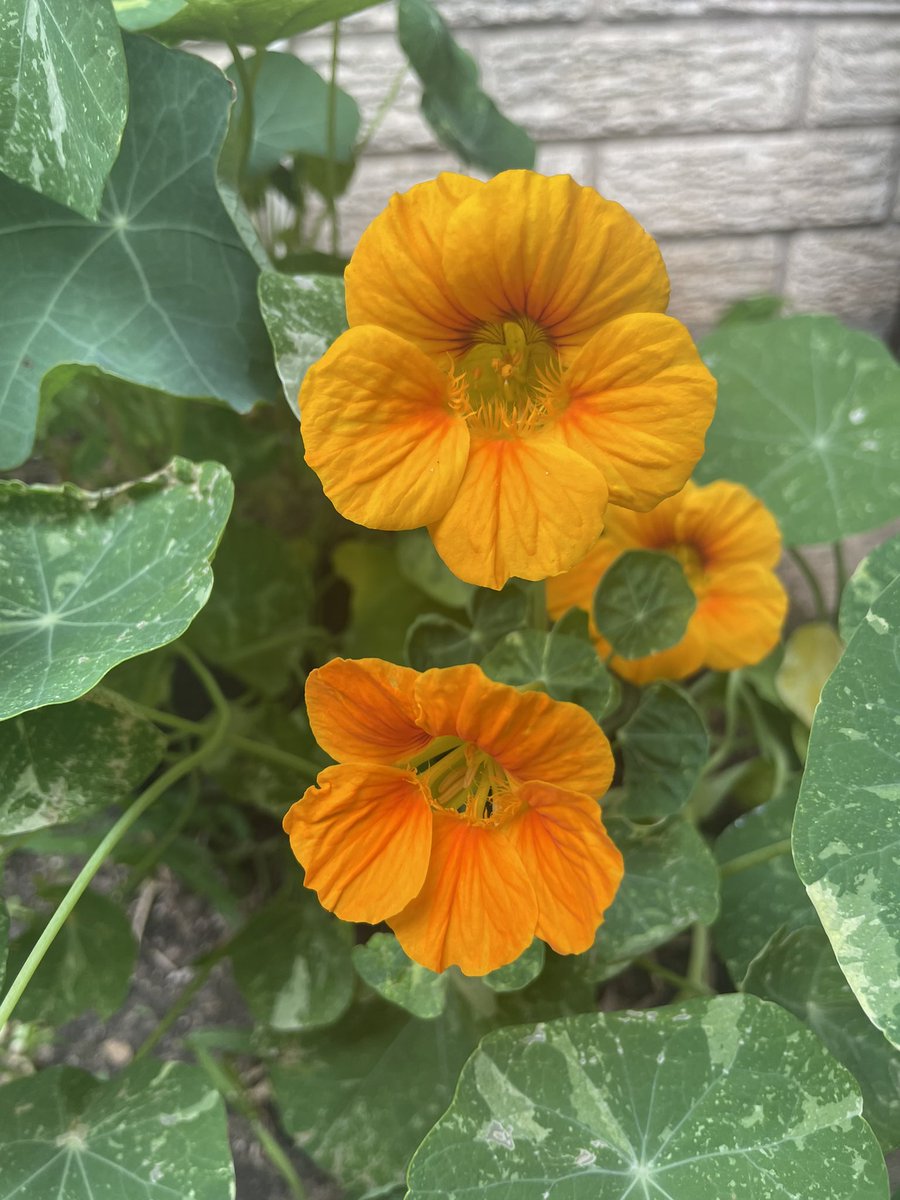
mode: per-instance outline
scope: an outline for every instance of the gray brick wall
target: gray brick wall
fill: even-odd
[[[672,311],[702,333],[731,301],[762,291],[780,291],[798,311],[833,311],[852,324],[883,333],[890,327],[900,289],[900,0],[436,0],[459,40],[479,60],[485,86],[507,114],[524,124],[539,144],[538,168],[548,173],[566,172],[627,205],[661,242],[672,280]],[[392,193],[460,163],[439,147],[418,112],[419,87],[407,72],[391,111],[369,145],[342,206],[342,241],[347,250]],[[342,26],[339,82],[358,99],[366,122],[372,118],[404,64],[394,36],[396,14],[390,1],[350,18]],[[290,42],[290,48],[327,74],[331,42],[319,32]]]

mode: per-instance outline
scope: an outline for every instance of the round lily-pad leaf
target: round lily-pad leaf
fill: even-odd
[[[309,367],[321,357],[333,342],[347,327],[343,278],[339,276],[314,274],[290,275],[262,272],[258,284],[260,309],[275,353],[276,366],[288,404],[295,415],[299,417],[298,396],[300,385]]]
[[[527,619],[527,600],[523,591],[514,585],[508,585],[498,592],[478,588],[472,592],[466,606],[471,625],[467,627],[458,621],[430,613],[419,616],[409,627],[405,643],[406,658],[415,669],[424,670],[433,667],[446,667],[470,662],[479,663],[496,644],[509,633],[522,627]]]
[[[742,985],[742,990],[779,1004],[806,1023],[834,1056],[853,1074],[863,1093],[863,1114],[886,1151],[900,1145],[900,1050],[894,1048],[866,1017],[838,965],[824,932],[818,925],[778,931],[752,962]]]
[[[598,630],[611,644],[616,654],[625,659],[640,658],[669,648],[681,640],[696,606],[696,596],[687,581],[680,563],[670,554],[638,549],[626,551],[617,557],[601,578],[593,597],[593,619]]]
[[[533,982],[540,974],[543,968],[545,959],[545,944],[536,939],[516,960],[487,974],[483,979],[484,983],[493,990],[500,993],[519,991]]]
[[[878,1142],[861,1116],[862,1100],[851,1076],[792,1015],[755,997],[732,995],[652,1011],[575,1016],[536,1026],[503,1029],[484,1038],[464,1069],[452,1105],[418,1149],[409,1169],[409,1200],[440,1197],[463,1200],[497,1193],[507,1200],[536,1200],[555,1195],[587,1200],[750,1198],[802,1197],[806,1200],[886,1200],[887,1178]]]
[[[839,622],[841,636],[846,643],[862,622],[871,606],[887,586],[900,576],[900,537],[894,537],[873,550],[860,564],[849,581],[841,598]]]
[[[573,702],[585,708],[598,722],[618,705],[620,692],[618,682],[603,665],[591,641],[561,633],[523,629],[507,634],[482,660],[482,669],[492,678],[515,687],[538,686],[556,700]]]
[[[680,811],[689,798],[707,759],[709,739],[701,714],[685,692],[670,683],[658,683],[643,692],[637,709],[617,734],[624,761],[625,798],[619,811],[633,819],[666,817]]]
[[[806,767],[793,828],[793,849],[796,865],[848,982],[872,1022],[900,1047],[900,747],[900,582],[898,578],[878,597],[851,638],[841,660],[825,686],[812,728]]]
[[[408,958],[394,935],[376,932],[366,944],[353,947],[353,964],[361,978],[384,999],[405,1009],[417,1018],[428,1019],[438,1017],[444,1010],[449,979],[447,975],[433,972]]]
[[[225,1111],[221,1098],[200,1070],[181,1063],[144,1060],[106,1084],[79,1070],[57,1066],[0,1087],[0,1200],[41,1200],[51,1197],[67,1200],[173,1200],[174,1196],[203,1200],[233,1200],[234,1176],[227,1135]]]
[[[89,690],[117,663],[165,644],[180,636],[206,601],[212,586],[210,561],[230,512],[233,490],[230,476],[221,465],[175,459],[168,467],[147,479],[95,494],[72,487],[29,487],[16,481],[0,482],[3,577],[0,593],[0,720],[31,709],[77,698]]]
[[[696,473],[703,482],[726,478],[746,485],[774,512],[787,545],[835,540],[870,529],[900,514],[900,367],[883,343],[866,334],[848,329],[831,316],[797,316],[783,320],[738,324],[711,334],[702,344],[703,357],[718,381],[718,411],[707,435],[706,451]]]
[[[47,826],[77,820],[112,803],[124,801],[160,761],[166,745],[165,739],[153,724],[111,704],[85,698],[74,703],[30,712],[0,723],[0,777],[5,781],[0,800],[0,838]]]

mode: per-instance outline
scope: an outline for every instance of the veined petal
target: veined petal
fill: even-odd
[[[338,511],[353,522],[372,528],[396,530],[419,527],[443,516],[460,486],[468,454],[469,434],[464,421],[449,410],[448,377],[414,345],[377,326],[361,326],[343,333],[305,376],[299,398],[306,461],[319,477],[325,492]]]
[[[438,973],[455,964],[467,975],[481,976],[516,959],[532,941],[537,919],[537,905],[532,884],[511,842],[487,824],[472,824],[450,813],[434,813],[433,840],[428,873],[420,893],[400,912],[387,920],[409,958]]]
[[[703,451],[705,432],[713,416],[716,388],[686,329],[671,317],[647,313],[624,316],[608,324],[581,349],[562,379],[572,399],[554,427],[567,444],[602,471],[608,483],[610,503],[644,511],[681,489]]]
[[[689,493],[686,488],[676,521],[676,541],[696,546],[709,570],[750,561],[764,568],[773,568],[781,556],[781,535],[775,518],[762,502],[743,486],[726,481],[717,481],[701,488],[692,485]]]
[[[463,201],[449,216],[443,242],[443,271],[458,305],[486,322],[503,321],[511,314],[528,316],[545,330],[564,354],[584,344],[603,324],[627,312],[663,312],[668,302],[668,278],[656,243],[622,207],[566,176],[545,177],[528,171],[504,171]]]
[[[532,782],[523,786],[520,795],[528,806],[503,829],[517,851],[535,891],[538,905],[537,935],[560,954],[580,953],[590,948],[605,911],[613,900],[623,874],[622,856],[605,831],[599,807],[590,797]]]
[[[594,720],[580,706],[551,699],[546,693],[524,692],[488,679],[477,665],[466,665],[422,672],[416,684],[420,724],[435,737],[450,735],[478,746],[497,761],[516,783],[540,781],[597,797],[605,793],[612,779],[614,762],[608,741]]]
[[[465,342],[475,321],[449,288],[443,270],[443,238],[449,218],[463,200],[484,188],[483,182],[463,175],[446,173],[392,197],[386,210],[373,220],[360,239],[345,273],[346,305],[350,325],[375,324],[394,331],[429,354],[442,356],[460,348]]]
[[[317,783],[287,812],[282,826],[289,835],[292,851],[305,870],[304,885],[316,891],[323,906],[344,920],[378,923],[401,908],[420,892],[426,877],[431,844],[432,811],[421,784],[414,773],[375,764],[330,766],[320,773]]]
[[[336,657],[310,673],[306,681],[305,697],[310,726],[318,744],[336,761],[393,764],[401,763],[425,747],[431,739],[431,735],[416,723],[417,708],[414,691],[418,672],[376,659],[347,660]]]
[[[459,578],[476,585],[498,589],[510,578],[543,579],[566,570],[592,547],[602,528],[608,493],[603,475],[585,458],[542,434],[526,438],[473,440],[462,481],[446,512],[429,527],[436,548],[442,559]]]
[[[778,642],[786,614],[788,601],[784,587],[772,571],[752,563],[735,565],[710,572],[707,576],[706,589],[691,620],[705,646],[705,664],[715,670],[727,670],[754,664],[766,656]]]

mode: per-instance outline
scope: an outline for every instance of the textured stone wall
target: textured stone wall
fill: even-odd
[[[701,332],[735,299],[764,291],[781,292],[797,310],[835,312],[852,324],[886,333],[897,309],[900,283],[900,0],[436,0],[459,40],[479,60],[486,88],[508,115],[522,123],[539,143],[538,169],[549,173],[563,171],[626,205],[661,242],[673,284],[672,311]],[[439,147],[418,112],[418,83],[407,73],[395,103],[369,145],[342,207],[342,240],[347,250],[392,193],[459,163]],[[339,82],[359,100],[365,124],[373,116],[404,64],[395,38],[395,6],[388,2],[343,22]],[[290,48],[327,74],[331,40],[317,33],[293,40]]]

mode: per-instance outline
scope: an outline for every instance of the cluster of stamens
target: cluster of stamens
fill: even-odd
[[[497,816],[511,797],[509,778],[501,766],[490,756],[471,743],[461,743],[454,739],[437,739],[426,752],[430,757],[410,765],[415,766],[435,808],[455,813],[473,822],[488,820]]]

